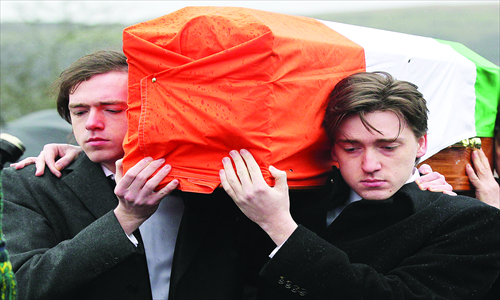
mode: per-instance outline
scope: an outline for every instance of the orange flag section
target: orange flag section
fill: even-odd
[[[286,15],[243,8],[219,7],[188,7],[168,15],[124,29],[123,47],[129,63],[128,131],[124,143],[125,155],[123,163],[125,172],[144,157],[165,158],[167,163],[172,165],[172,171],[162,183],[162,187],[174,178],[180,179],[180,189],[187,192],[210,193],[220,184],[218,172],[222,167],[222,159],[231,150],[244,148],[249,150],[257,160],[268,183],[273,186],[273,180],[268,170],[269,164],[287,172],[290,187],[308,187],[322,185],[331,169],[330,147],[322,125],[327,96],[337,82],[350,74],[366,70],[364,52],[362,48],[314,19]]]

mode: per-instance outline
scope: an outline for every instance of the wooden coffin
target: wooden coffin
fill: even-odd
[[[494,146],[494,142],[493,138],[483,138],[476,138],[481,140],[479,146],[470,139],[466,142],[460,142],[442,150],[418,165],[425,164],[429,164],[433,170],[442,174],[445,176],[447,182],[453,186],[453,190],[461,194],[474,195],[474,188],[470,182],[466,173],[465,168],[466,164],[472,164],[471,157],[471,153],[474,147],[480,147],[485,153],[490,163],[490,167],[493,169]]]

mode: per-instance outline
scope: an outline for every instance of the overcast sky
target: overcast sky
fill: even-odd
[[[64,20],[70,20],[74,22],[91,24],[104,23],[114,23],[133,24],[162,16],[187,6],[235,6],[252,8],[281,13],[296,15],[312,15],[322,13],[329,13],[394,8],[414,6],[489,4],[498,4],[499,0],[481,1],[404,1],[400,0],[384,1],[373,0],[369,1],[259,1],[173,1],[49,1],[10,1],[0,0],[1,22],[33,21],[52,22],[58,22]]]

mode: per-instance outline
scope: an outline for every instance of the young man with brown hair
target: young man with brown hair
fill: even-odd
[[[99,51],[81,58],[64,71],[56,82],[57,104],[60,115],[72,124],[74,136],[84,152],[58,177],[50,173],[40,177],[34,176],[34,165],[21,170],[4,169],[2,176],[4,207],[3,229],[18,285],[18,299],[151,299],[152,297],[144,248],[137,228],[155,212],[164,196],[176,188],[177,182],[173,182],[156,193],[152,193],[159,183],[170,171],[170,165],[162,166],[164,161],[145,158],[123,175],[120,160],[123,156],[122,142],[127,129],[126,123],[128,68],[126,58],[122,53],[110,51]],[[106,178],[114,179],[116,174],[117,188]],[[148,180],[155,171],[159,172]]]
[[[414,84],[396,80],[386,73],[358,73],[341,80],[336,86],[330,96],[324,122],[327,133],[332,144],[332,156],[340,168],[334,167],[330,194],[322,200],[324,212],[324,227],[314,232],[296,223],[290,212],[286,173],[271,166],[269,170],[276,180],[274,188],[267,185],[255,160],[247,150],[231,151],[230,156],[223,159],[224,168],[220,173],[223,187],[243,212],[263,229],[275,243],[277,247],[259,273],[266,282],[260,289],[259,296],[264,299],[291,299],[295,298],[332,299],[479,299],[486,294],[498,275],[500,268],[500,210],[469,197],[448,195],[420,190],[414,180],[419,176],[414,166],[427,150],[427,109],[425,100]]]

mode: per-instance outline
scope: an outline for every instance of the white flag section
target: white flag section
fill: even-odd
[[[429,112],[428,150],[423,161],[443,149],[463,139],[476,136],[475,119],[475,113],[476,97],[475,93],[476,67],[474,63],[454,50],[449,46],[430,38],[327,21],[317,20],[364,48],[367,71],[386,71],[397,79],[411,82],[417,85],[427,101]]]

